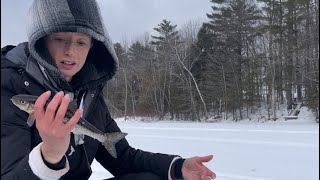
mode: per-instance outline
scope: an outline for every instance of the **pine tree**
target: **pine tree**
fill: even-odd
[[[211,56],[210,60],[212,61],[210,66],[203,66],[206,67],[212,67],[215,72],[221,72],[215,74],[222,74],[222,82],[213,82],[210,84],[223,84],[224,87],[219,89],[223,90],[225,109],[233,111],[234,120],[243,119],[242,112],[245,94],[244,93],[244,89],[248,89],[251,87],[245,87],[251,84],[249,83],[244,84],[245,80],[250,77],[247,72],[250,62],[253,58],[252,52],[256,41],[256,37],[261,34],[260,28],[257,21],[261,18],[258,10],[255,4],[245,0],[211,0],[212,4],[212,13],[207,15],[209,19],[209,23],[206,22],[202,30],[214,35],[210,37],[215,39],[212,47],[208,47],[207,55]],[[236,113],[238,108],[239,113]]]
[[[156,54],[157,56],[155,60],[152,65],[152,66],[156,72],[154,78],[155,82],[157,82],[154,87],[155,101],[157,105],[160,116],[160,119],[163,119],[166,113],[172,108],[171,105],[172,91],[171,93],[172,78],[175,61],[174,62],[175,54],[174,48],[180,44],[179,39],[178,32],[176,29],[177,25],[172,25],[171,22],[164,19],[154,30],[159,34],[156,36],[152,35],[153,40],[149,43],[155,47]]]

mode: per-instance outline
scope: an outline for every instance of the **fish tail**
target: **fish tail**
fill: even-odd
[[[126,133],[119,132],[115,132],[113,133],[109,133],[104,135],[105,137],[105,141],[101,143],[103,144],[103,145],[112,157],[117,158],[117,154],[115,146],[116,143],[122,139],[128,134]]]

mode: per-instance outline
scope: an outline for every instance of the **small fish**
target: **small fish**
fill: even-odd
[[[126,133],[119,132],[109,133],[104,133],[95,127],[86,120],[85,119],[81,117],[78,122],[73,129],[72,132],[75,135],[86,135],[97,140],[103,144],[106,149],[110,154],[112,156],[117,159],[117,154],[115,146],[116,143],[122,139],[128,134]],[[11,98],[12,103],[18,107],[22,110],[28,113],[29,113],[28,123],[29,127],[31,123],[31,126],[34,120],[33,114],[34,110],[34,105],[38,97],[38,96],[19,94],[21,95],[16,95]],[[73,115],[77,109],[77,106],[73,100],[69,105],[69,106],[66,113],[65,120],[68,121]],[[47,101],[46,106],[48,105],[49,101]]]

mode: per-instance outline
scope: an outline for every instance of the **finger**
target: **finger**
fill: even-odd
[[[46,114],[48,118],[49,119],[50,119],[54,120],[57,110],[57,109],[60,104],[64,93],[61,91],[59,92],[58,92],[50,102],[47,107],[46,110]]]
[[[201,178],[203,179],[207,179],[207,177],[214,178],[216,177],[214,176],[216,176],[214,172],[211,171],[208,167],[204,166],[202,166],[201,169]]]
[[[213,171],[212,174],[209,176],[213,179],[217,178],[216,177],[216,175]]]
[[[216,174],[210,170],[208,168],[207,176],[211,178],[211,179],[215,179],[216,178]]]
[[[65,95],[62,99],[61,103],[57,112],[55,118],[57,122],[57,123],[61,123],[61,125],[64,121],[64,118],[68,108],[70,102],[70,98],[69,95]]]
[[[215,177],[207,176],[203,175],[205,176],[201,176],[201,179],[204,180],[211,180],[215,179]]]
[[[45,112],[44,107],[47,101],[51,94],[51,91],[48,91],[44,93],[39,96],[35,103],[34,108],[34,114],[36,118],[36,119],[40,119],[41,115],[42,117],[44,113]]]
[[[212,172],[210,173],[212,174],[203,175],[202,174],[201,179],[206,180],[207,179],[212,180],[210,179],[215,179],[216,178],[216,174]]]
[[[68,122],[67,122],[65,127],[70,131],[72,130],[81,117],[82,113],[80,109],[78,109]]]
[[[213,155],[207,155],[209,156],[197,157],[196,161],[199,162],[208,162],[212,160],[213,159]]]
[[[201,178],[201,180],[211,180],[211,177],[210,177],[206,175],[202,175]]]

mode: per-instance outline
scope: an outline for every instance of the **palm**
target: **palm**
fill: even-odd
[[[203,173],[200,168],[192,167],[194,168],[189,168],[185,175],[186,178],[184,179],[189,180],[194,180],[201,179],[201,176]]]
[[[183,165],[182,171],[184,179],[187,180],[210,180],[211,178],[215,178],[215,174],[209,169],[205,166],[204,167],[203,162],[208,162],[214,157],[210,156],[206,156],[204,157],[194,157],[187,159],[186,160]]]

